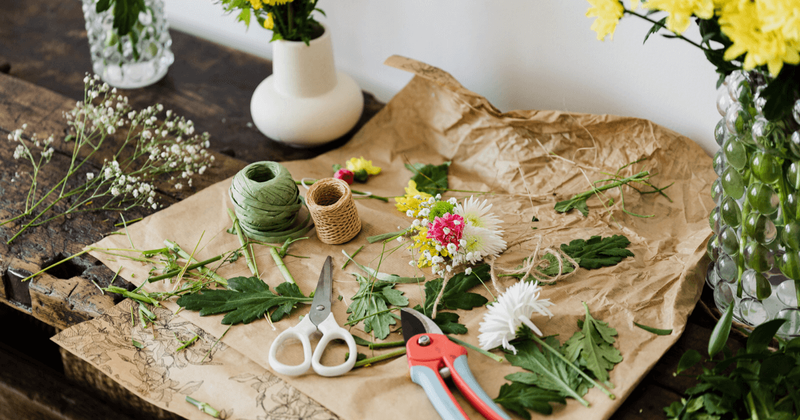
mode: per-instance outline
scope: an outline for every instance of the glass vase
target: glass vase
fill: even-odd
[[[725,311],[729,305],[734,305],[733,314],[735,320],[750,327],[778,318],[787,319],[777,334],[786,338],[800,336],[800,309],[797,302],[800,289],[800,211],[797,204],[800,191],[800,100],[792,101],[793,109],[789,117],[781,121],[768,121],[763,114],[765,99],[760,95],[770,81],[769,76],[754,72],[736,72],[727,77],[717,99],[717,106],[722,118],[715,128],[714,137],[720,148],[713,159],[714,169],[719,177],[712,185],[711,194],[716,206],[708,217],[713,233],[708,243],[707,251],[711,259],[706,278],[707,283],[713,290],[714,301],[719,311]]]
[[[163,0],[144,0],[145,10],[139,13],[138,18],[129,34],[120,37],[112,26],[113,22],[114,5],[109,10],[99,13],[95,12],[97,0],[82,0],[88,38],[93,66],[93,72],[101,77],[103,81],[114,87],[126,89],[138,88],[150,85],[160,80],[167,73],[168,67],[174,62],[174,56],[170,49],[172,43],[165,14]]]

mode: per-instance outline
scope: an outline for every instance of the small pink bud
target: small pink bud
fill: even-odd
[[[334,174],[334,178],[341,179],[345,181],[348,185],[352,185],[354,181],[354,173],[351,171],[347,169],[340,169]]]

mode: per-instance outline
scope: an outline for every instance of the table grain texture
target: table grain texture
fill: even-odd
[[[120,299],[101,294],[97,286],[108,286],[114,273],[91,257],[78,258],[24,284],[20,279],[100,239],[121,221],[117,213],[86,213],[56,220],[48,225],[32,229],[9,245],[4,244],[16,231],[13,227],[0,227],[0,296],[0,320],[0,419],[140,419],[153,418],[170,419],[178,417],[144,402],[89,365],[57,347],[49,339],[55,332],[103,313]],[[4,138],[24,122],[39,133],[64,134],[67,125],[61,115],[83,97],[83,76],[92,69],[80,1],[0,0],[0,187],[0,220],[15,215],[26,191],[22,181],[12,181],[23,168],[12,157],[13,145]],[[198,130],[210,132],[216,165],[195,181],[193,188],[177,191],[164,181],[158,185],[159,200],[168,206],[211,184],[231,176],[250,162],[264,160],[285,161],[312,157],[347,143],[352,133],[328,145],[313,149],[294,149],[267,139],[253,126],[249,110],[250,96],[257,85],[272,71],[269,61],[176,31],[171,31],[175,61],[165,78],[150,87],[127,92],[135,109],[158,103],[194,121]],[[668,351],[614,415],[614,419],[664,419],[663,407],[680,398],[682,392],[694,383],[690,377],[672,375],[682,354],[690,348],[704,352],[715,320],[706,307],[714,307],[707,287],[680,340]],[[70,165],[63,143],[56,143],[57,153],[40,180],[43,189],[59,181],[50,175]],[[365,110],[354,132],[380,110],[384,105],[365,92]],[[130,219],[152,213],[141,208],[125,216]],[[113,284],[131,289],[131,285],[118,278]],[[742,337],[733,337],[733,347],[742,346]],[[92,161],[96,169],[103,161]]]

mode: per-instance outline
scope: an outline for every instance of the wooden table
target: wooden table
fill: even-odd
[[[55,332],[103,313],[117,298],[100,294],[96,284],[107,287],[114,274],[91,258],[79,258],[29,282],[21,283],[19,279],[100,239],[120,221],[118,214],[93,213],[70,217],[30,231],[9,245],[4,244],[15,230],[0,226],[0,303],[0,355],[0,418],[74,419],[83,418],[174,418],[127,392],[91,366],[61,351],[49,339]],[[79,1],[59,2],[2,0],[0,19],[0,219],[6,219],[24,198],[23,183],[11,181],[20,168],[12,156],[14,146],[4,140],[8,133],[26,122],[40,132],[63,133],[66,125],[59,112],[71,109],[83,95],[83,77],[91,68],[81,7]],[[292,149],[265,138],[251,123],[249,101],[254,88],[272,71],[268,61],[172,30],[173,48],[176,59],[167,76],[155,85],[129,93],[134,109],[157,103],[195,121],[199,131],[209,131],[217,164],[189,189],[178,191],[164,185],[159,190],[159,200],[167,206],[209,185],[233,175],[248,162],[263,160],[281,161],[313,157],[346,143],[350,134],[329,145],[314,149]],[[715,320],[699,304],[679,342],[663,357],[616,414],[614,419],[648,419],[664,417],[662,407],[680,398],[681,393],[694,382],[689,378],[672,376],[681,355],[689,348],[705,350]],[[365,110],[357,129],[384,106],[365,92]],[[47,172],[68,166],[67,154],[60,149]],[[40,182],[51,185],[58,181],[45,174]],[[151,211],[137,210],[129,218],[147,215]],[[709,290],[704,291],[703,300],[713,306]],[[129,284],[116,279],[115,285],[131,288]]]

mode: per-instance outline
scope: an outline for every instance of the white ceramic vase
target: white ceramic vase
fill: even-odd
[[[361,90],[351,77],[335,70],[332,45],[329,31],[326,27],[324,34],[308,43],[280,40],[273,42],[273,73],[258,85],[251,99],[251,115],[256,126],[264,135],[276,141],[298,148],[307,148],[325,144],[342,136],[355,126],[363,111],[363,96]]]

